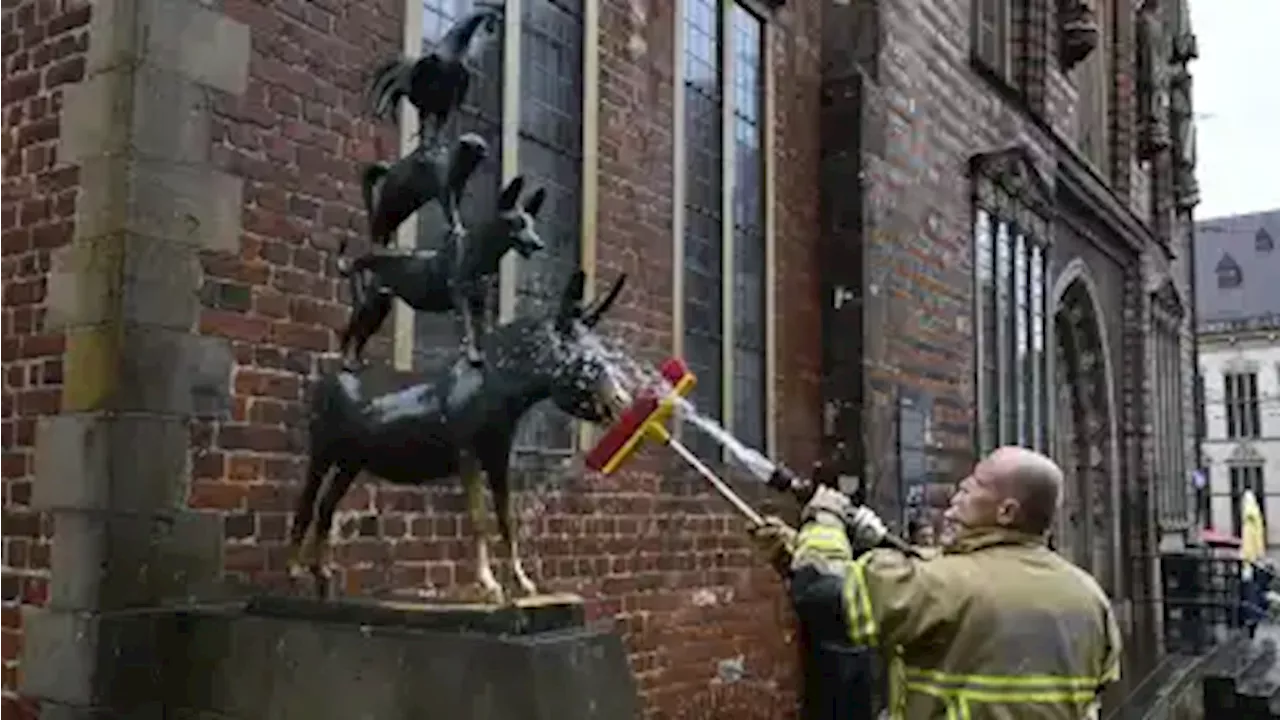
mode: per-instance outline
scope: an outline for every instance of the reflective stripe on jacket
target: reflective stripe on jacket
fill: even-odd
[[[792,568],[805,570],[795,578],[825,576],[827,584],[839,576],[843,589],[839,596],[849,637],[856,643],[891,651],[891,715],[902,720],[941,718],[960,720],[1077,720],[1093,715],[1101,688],[1119,678],[1121,639],[1110,605],[1094,578],[1048,549],[1039,538],[1008,531],[990,531],[969,536],[929,559],[912,558],[893,550],[875,549],[854,560],[843,527],[815,521],[800,529]]]

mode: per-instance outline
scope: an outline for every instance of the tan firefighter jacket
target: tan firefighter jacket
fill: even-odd
[[[903,720],[1076,720],[1095,716],[1101,689],[1119,678],[1121,639],[1109,601],[1092,577],[1047,548],[1040,538],[997,529],[969,535],[930,559],[913,558],[894,550],[874,549],[855,560],[843,527],[814,521],[802,528],[796,541],[792,575],[793,594],[807,592],[796,586],[807,576],[812,589],[828,583],[842,608],[847,632],[855,644],[881,648],[891,658],[891,717]],[[839,590],[831,581],[840,577]]]

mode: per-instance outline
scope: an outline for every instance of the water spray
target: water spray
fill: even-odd
[[[604,474],[613,474],[648,439],[670,447],[697,472],[748,521],[756,525],[764,524],[764,518],[696,455],[671,435],[665,424],[679,406],[685,411],[685,417],[718,440],[750,474],[774,489],[791,495],[802,503],[807,503],[817,489],[817,485],[744,444],[713,421],[698,414],[685,398],[696,384],[696,377],[680,358],[668,358],[660,368],[661,381],[642,388],[634,399],[621,393],[615,400],[618,420],[587,455],[585,460],[588,467]],[[889,534],[883,543],[915,555],[915,550],[903,539]]]

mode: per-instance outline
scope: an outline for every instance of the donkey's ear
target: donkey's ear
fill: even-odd
[[[614,303],[622,290],[627,277],[625,273],[619,275],[606,295],[605,295],[583,311],[583,323],[588,327],[594,327]]]
[[[566,285],[561,297],[556,319],[556,326],[562,330],[567,330],[572,322],[581,316],[582,309],[581,304],[585,288],[585,273],[581,270],[576,270]]]
[[[545,188],[539,187],[524,203],[524,208],[528,215],[536,218],[546,198],[547,194]]]
[[[523,189],[524,184],[524,180],[523,176],[517,175],[509,182],[503,190],[500,196],[498,205],[500,210],[510,210],[515,208]]]

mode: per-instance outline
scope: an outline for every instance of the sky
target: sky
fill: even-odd
[[[1197,157],[1201,202],[1196,211],[1197,220],[1276,209],[1280,209],[1280,59],[1275,30],[1280,27],[1280,0],[1190,0],[1193,29],[1198,41],[1199,57],[1191,66],[1193,77],[1193,101],[1197,117]]]

